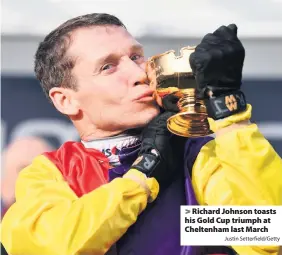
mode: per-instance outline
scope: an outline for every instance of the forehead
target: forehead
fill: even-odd
[[[80,58],[84,58],[89,59],[98,58],[110,53],[119,54],[125,54],[132,46],[136,45],[140,45],[125,28],[118,26],[111,25],[107,26],[96,26],[85,28],[80,28],[73,32],[71,36],[71,42],[70,46],[68,50],[68,54]]]

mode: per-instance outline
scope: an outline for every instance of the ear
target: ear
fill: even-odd
[[[72,94],[70,90],[66,88],[58,87],[53,87],[49,92],[49,96],[57,110],[66,115],[70,116],[74,116],[78,114],[80,109],[79,110],[79,106],[76,100],[74,99]]]

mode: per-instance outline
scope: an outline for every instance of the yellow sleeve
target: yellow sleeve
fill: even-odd
[[[233,130],[218,137],[204,146],[201,150],[194,164],[192,174],[193,185],[195,190],[198,201],[203,205],[282,205],[282,163],[281,159],[270,144],[259,131],[256,124],[251,124],[242,128]],[[240,247],[233,247],[239,255],[276,255],[278,251],[278,247],[267,247],[244,246]],[[221,126],[226,126],[239,120],[243,120],[251,116],[251,108],[249,105],[247,111],[227,119],[220,123]],[[225,121],[229,124],[224,123]]]
[[[131,170],[122,178],[118,178],[107,184],[103,185],[89,193],[79,198],[75,194],[64,180],[61,174],[58,170],[48,159],[43,156],[39,156],[34,161],[32,165],[24,169],[19,175],[16,186],[16,201],[4,216],[2,223],[2,241],[4,246],[9,254],[18,255],[26,254],[31,255],[65,255],[88,254],[102,255],[117,241],[136,220],[138,215],[144,210],[147,204],[147,193],[143,186],[136,181],[132,180],[132,176],[146,184],[151,194],[152,201],[156,198],[159,188],[157,181],[152,178],[145,178],[144,175],[136,170]]]

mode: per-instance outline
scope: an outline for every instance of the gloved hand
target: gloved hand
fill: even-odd
[[[154,177],[158,182],[160,186],[160,190],[164,188],[172,182],[177,174],[183,172],[183,162],[184,148],[186,139],[181,138],[174,135],[168,131],[167,126],[167,120],[175,113],[169,112],[165,112],[160,114],[151,121],[144,129],[141,135],[141,148],[137,160],[133,163],[132,167],[144,173],[148,177]]]
[[[216,119],[221,119],[242,111],[246,110],[246,102],[244,94],[240,91],[242,79],[242,73],[245,54],[245,50],[237,35],[237,27],[234,23],[227,26],[222,26],[213,33],[210,33],[205,36],[190,57],[190,64],[197,83],[197,96],[201,99],[205,99],[209,117]]]

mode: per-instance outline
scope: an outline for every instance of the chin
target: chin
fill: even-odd
[[[132,109],[117,123],[119,123],[119,127],[117,127],[121,130],[126,130],[139,129],[145,126],[154,118],[158,115],[160,111],[159,107],[155,105],[150,105],[152,106],[141,109],[139,108]]]
[[[138,115],[138,119],[136,120],[136,124],[138,124],[134,127],[143,127],[145,126],[154,118],[160,113],[159,107],[153,107],[143,112]]]

